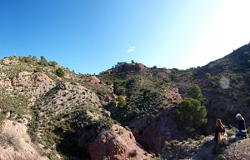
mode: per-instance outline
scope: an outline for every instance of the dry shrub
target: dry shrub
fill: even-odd
[[[0,145],[5,148],[13,146],[11,147],[14,147],[15,150],[18,150],[20,147],[20,140],[16,134],[14,133],[8,132],[4,131],[6,132],[1,132],[0,135]]]

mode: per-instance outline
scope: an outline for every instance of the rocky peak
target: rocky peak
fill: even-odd
[[[113,68],[112,73],[116,73],[129,72],[134,72],[141,71],[147,68],[146,66],[141,63],[118,63],[114,69]]]

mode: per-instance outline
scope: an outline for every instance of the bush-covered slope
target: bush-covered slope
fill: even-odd
[[[92,88],[96,88],[86,84],[84,85],[84,80],[78,75],[60,66],[55,62],[47,62],[45,58],[41,56],[41,60],[38,60],[34,57],[7,57],[0,61],[0,87],[1,91],[0,102],[0,120],[1,124],[6,123],[5,119],[16,121],[22,123],[28,127],[28,132],[30,135],[33,143],[38,143],[41,151],[51,159],[67,159],[67,157],[85,159],[89,159],[88,147],[94,140],[102,129],[109,128],[116,122],[110,117],[110,113],[103,108],[97,95],[85,86]]]
[[[34,57],[7,57],[0,61],[0,124],[4,123],[6,119],[27,125],[29,133],[34,144],[37,143],[44,155],[51,159],[65,159],[70,158],[89,159],[89,148],[95,141],[95,144],[104,143],[96,140],[98,136],[103,140],[103,133],[109,134],[115,124],[122,126],[133,133],[136,140],[148,151],[157,154],[163,154],[166,144],[173,140],[185,141],[189,137],[196,137],[201,134],[207,135],[212,133],[216,118],[221,118],[224,123],[236,126],[235,114],[239,112],[245,117],[247,126],[250,126],[250,113],[249,109],[250,101],[250,44],[243,46],[224,57],[201,67],[184,70],[160,68],[154,67],[150,68],[140,63],[129,63],[121,62],[112,68],[97,75],[87,75],[77,74],[59,65],[54,61],[49,62],[42,56],[39,61]],[[193,84],[197,84],[205,98],[201,103],[205,116],[205,108],[207,112],[207,124],[195,128],[177,122],[174,118],[174,113],[185,98],[190,97],[187,91]],[[125,154],[128,156],[141,157],[134,152]],[[117,134],[115,138],[110,138],[112,142],[122,134]],[[170,155],[166,156],[171,159]]]

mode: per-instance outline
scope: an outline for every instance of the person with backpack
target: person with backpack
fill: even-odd
[[[236,117],[238,121],[238,127],[239,131],[236,133],[236,137],[245,137],[246,139],[247,135],[247,131],[244,118],[243,117],[239,112],[236,116]]]
[[[217,142],[218,144],[218,136],[219,132],[221,132],[225,133],[225,128],[221,120],[222,119],[217,119],[216,122],[215,131],[214,129],[215,134],[214,139],[210,140],[211,143],[213,143]]]

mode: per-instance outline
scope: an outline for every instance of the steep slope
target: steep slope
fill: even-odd
[[[34,57],[7,57],[0,61],[0,124],[7,121],[18,123],[27,127],[31,140],[26,142],[23,146],[31,146],[31,150],[36,157],[45,158],[41,155],[45,155],[50,159],[106,159],[118,158],[123,159],[127,158],[134,159],[149,158],[155,155],[162,154],[162,158],[174,159],[171,149],[178,139],[179,147],[185,150],[200,147],[184,142],[201,135],[210,135],[213,130],[216,118],[221,118],[224,124],[238,125],[235,116],[239,111],[246,118],[247,128],[250,124],[250,113],[249,109],[250,99],[250,44],[241,47],[230,54],[220,59],[201,67],[184,70],[160,68],[154,67],[150,68],[140,63],[118,63],[115,67],[97,75],[79,75],[64,68],[53,61],[47,62],[44,57],[38,60]],[[177,123],[173,118],[173,113],[179,105],[182,100],[188,96],[185,92],[194,84],[198,84],[206,100],[204,104],[208,112],[207,116],[208,122],[206,126],[193,130]],[[13,146],[7,145],[12,152],[7,155],[19,154]],[[228,149],[224,149],[223,156],[229,157],[231,145]],[[202,153],[197,154],[188,151],[187,156],[194,157]],[[20,157],[25,154],[20,150]],[[207,136],[205,144],[211,136]],[[98,156],[95,151],[100,149]],[[6,150],[0,150],[6,155]],[[4,137],[3,131],[0,136]],[[151,155],[146,151],[154,153]],[[33,144],[38,145],[32,148]],[[217,154],[211,158],[216,158]],[[206,146],[202,145],[205,150]]]
[[[3,160],[13,159],[24,160],[29,159],[44,160],[48,160],[48,158],[44,156],[38,144],[31,142],[31,138],[30,137],[27,133],[27,128],[24,124],[8,120],[7,120],[3,122],[5,123],[2,127],[0,135],[0,159]]]
[[[193,79],[192,84],[198,84],[202,89],[204,96],[207,98],[206,105],[208,112],[209,122],[208,133],[211,129],[212,125],[216,118],[222,118],[223,122],[227,124],[231,123],[235,125],[237,122],[235,118],[236,113],[242,113],[246,120],[247,126],[250,126],[250,113],[249,108],[250,86],[249,79],[250,67],[249,63],[250,57],[250,44],[241,47],[230,54],[203,67],[192,70],[193,75],[192,78]]]
[[[34,121],[34,124],[38,127],[34,128],[37,130],[38,140],[45,146],[49,146],[53,147],[56,143],[58,149],[65,154],[78,157],[82,157],[86,156],[89,143],[92,142],[97,135],[103,127],[110,127],[114,124],[113,120],[109,118],[109,113],[101,108],[98,97],[93,93],[84,87],[79,85],[75,83],[73,84],[66,82],[65,84],[63,83],[58,84],[55,88],[53,88],[38,100],[36,104],[33,108],[35,112],[37,125]]]
[[[89,159],[88,148],[102,130],[111,128],[116,122],[110,117],[110,113],[103,108],[99,97],[107,93],[106,86],[100,83],[96,77],[88,75],[78,75],[60,66],[55,61],[47,62],[45,58],[41,57],[42,60],[38,60],[34,57],[7,57],[0,61],[0,89],[1,93],[0,100],[0,125],[6,124],[5,119],[13,121],[13,124],[18,122],[23,126],[28,128],[28,132],[32,140],[25,143],[20,143],[24,148],[30,148],[26,153],[20,148],[8,143],[8,148],[1,150],[1,155],[6,159],[10,159],[14,155],[18,155],[13,159],[27,157],[30,152],[34,154],[32,159],[43,159],[41,155],[45,155],[50,159],[66,159],[70,157],[74,159]],[[1,131],[0,137],[9,141],[3,125],[3,133]],[[17,137],[22,137],[17,131]],[[23,130],[22,134],[26,134],[26,130]],[[4,146],[7,142],[2,141]],[[60,67],[60,74],[57,72]],[[33,144],[37,144],[35,148]],[[134,140],[132,143],[136,143]]]
[[[129,127],[137,140],[145,148],[149,151],[156,153],[160,153],[165,141],[176,139],[183,140],[186,136],[187,132],[180,127],[179,128],[173,118],[172,113],[173,109],[180,103],[183,98],[178,88],[179,84],[172,81],[172,80],[178,71],[173,70],[173,71],[163,68],[149,68],[144,65],[135,63],[127,64],[129,63],[118,63],[115,68],[114,68],[97,76],[103,84],[109,85],[112,89],[109,102],[104,107],[111,112],[111,116],[125,127]],[[125,99],[125,104],[122,105],[120,99]],[[142,66],[139,70],[136,66]]]
[[[169,141],[173,139],[183,140],[187,136],[193,135],[182,129],[185,128],[176,124],[172,117],[172,113],[179,104],[183,98],[187,97],[186,92],[193,83],[199,85],[206,100],[204,104],[208,111],[208,123],[197,132],[198,134],[202,133],[206,135],[211,134],[216,118],[221,118],[225,124],[229,124],[238,125],[235,116],[238,112],[242,113],[246,120],[248,127],[250,124],[250,114],[248,109],[250,92],[249,81],[249,76],[250,44],[241,47],[230,54],[220,59],[210,63],[202,67],[192,68],[187,70],[169,69],[150,68],[140,64],[141,68],[136,68],[137,63],[118,63],[114,68],[102,73],[98,77],[102,83],[109,85],[112,89],[110,101],[105,108],[111,111],[111,116],[124,126],[128,126],[131,130],[140,144],[141,144],[147,149],[159,154],[164,145],[164,141]],[[126,103],[125,105],[119,105],[119,101],[118,96],[122,96]]]

